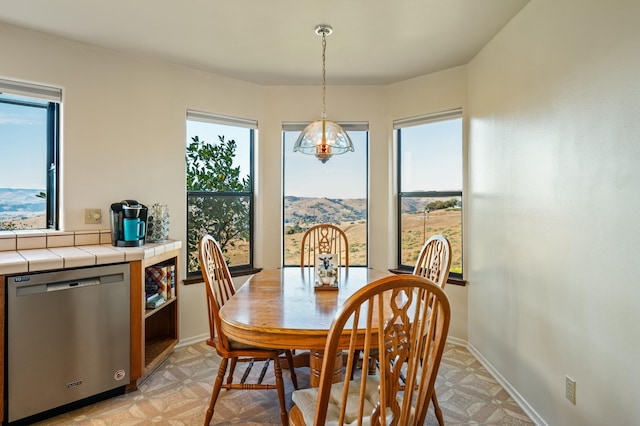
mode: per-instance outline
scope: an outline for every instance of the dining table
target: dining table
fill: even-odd
[[[224,334],[229,338],[238,342],[261,347],[279,349],[290,349],[296,351],[294,365],[289,367],[309,366],[310,386],[318,386],[324,354],[324,349],[329,330],[336,314],[345,301],[359,289],[376,280],[393,275],[390,271],[352,266],[348,268],[339,268],[337,278],[337,289],[317,289],[316,274],[314,267],[287,267],[271,270],[264,270],[252,276],[248,280],[220,310],[221,327]],[[342,380],[342,356],[340,352],[335,355],[337,360],[333,378],[334,382]]]

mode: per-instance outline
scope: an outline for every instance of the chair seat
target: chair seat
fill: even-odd
[[[259,347],[254,346],[235,341],[231,339],[228,339],[229,344],[230,348],[233,351],[252,350],[258,350],[269,351],[270,349]],[[272,350],[275,352],[280,352],[277,350]]]
[[[231,339],[227,339],[229,344],[230,351],[271,351],[281,353],[285,350],[271,349],[254,346],[235,341]],[[215,348],[217,344],[212,340],[207,338],[207,344]]]
[[[302,414],[306,425],[313,425],[318,397],[318,388],[309,388],[292,392],[292,399]],[[344,425],[348,425],[357,424],[359,407],[360,387],[360,380],[353,380],[349,382],[349,387]],[[326,425],[330,426],[338,424],[340,410],[339,405],[342,398],[343,386],[343,381],[332,385],[327,413]],[[367,376],[364,405],[363,412],[365,415],[372,412],[379,399],[379,376]],[[370,425],[370,417],[364,417],[362,425],[366,426]],[[397,399],[400,404],[403,398],[399,395]],[[387,417],[391,418],[390,412]]]

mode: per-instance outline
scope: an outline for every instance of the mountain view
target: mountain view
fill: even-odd
[[[337,225],[346,233],[349,244],[350,265],[366,265],[367,261],[366,256],[366,199],[337,199],[287,196],[284,200],[284,265],[298,265],[300,261],[300,253],[301,241],[304,233],[310,226],[321,223],[331,223]]]
[[[335,199],[287,196],[284,200],[284,214],[285,232],[287,232],[286,228],[294,228],[299,227],[308,228],[308,224],[325,223],[332,223],[337,224],[342,223],[353,222],[366,219],[366,199]]]
[[[349,244],[350,265],[367,265],[367,252],[366,199],[341,199],[294,197],[284,197],[284,265],[299,265],[300,248],[304,232],[311,226],[320,223],[331,223],[337,225],[346,233]],[[428,197],[408,197],[403,199],[401,220],[402,234],[402,264],[413,265],[423,244],[433,234],[445,234],[452,244],[452,272],[462,272],[462,262],[462,217],[459,202],[455,197],[436,198]]]
[[[0,230],[5,229],[22,229],[45,228],[46,220],[46,199],[37,196],[45,191],[41,189],[0,188]]]

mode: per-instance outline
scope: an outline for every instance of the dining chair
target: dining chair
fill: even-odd
[[[451,245],[448,239],[443,235],[436,234],[432,236],[426,241],[421,250],[412,273],[429,279],[444,289],[447,282],[450,270],[451,260]],[[434,389],[432,400],[436,417],[440,426],[444,426],[444,422],[443,415],[438,402],[436,393]]]
[[[372,348],[379,348],[380,369],[376,375],[370,375],[363,371],[359,377],[332,384],[334,357],[324,357],[319,387],[294,391],[292,397],[294,405],[289,414],[290,425],[361,424],[375,424],[420,425],[424,424],[446,340],[450,321],[450,303],[442,288],[427,278],[411,275],[396,275],[372,282],[349,297],[337,314],[330,328],[325,347],[324,353],[334,353],[340,349],[347,349],[350,358],[356,348],[361,348],[367,357]],[[347,362],[344,377],[351,377],[352,362]],[[399,377],[401,373],[405,376],[405,387],[401,389]]]
[[[213,415],[215,405],[221,388],[230,389],[261,390],[277,389],[280,405],[281,420],[283,425],[288,424],[288,416],[285,405],[285,397],[281,366],[279,356],[285,354],[289,367],[294,388],[298,388],[296,375],[293,366],[293,358],[290,350],[269,349],[250,346],[228,339],[222,331],[219,311],[226,302],[235,294],[235,290],[228,267],[218,243],[213,237],[207,234],[202,237],[199,242],[199,261],[205,282],[210,336],[206,343],[215,348],[221,360],[205,419],[205,426],[209,425]],[[263,369],[256,383],[245,383],[255,361],[264,361]],[[233,376],[237,362],[249,363],[239,383],[233,383]],[[263,378],[272,360],[276,384],[268,383],[263,383]],[[223,383],[229,360],[231,361],[226,382]]]
[[[339,227],[335,225],[326,223],[327,224],[318,224],[311,227],[304,233],[302,240],[300,253],[301,253],[300,267],[311,266],[316,267],[316,256],[320,254],[336,254],[338,257],[338,266],[349,267],[349,248],[348,239],[345,232]],[[360,362],[359,351],[356,351],[356,356],[353,360],[356,364]]]
[[[318,254],[334,254],[338,255],[338,266],[349,267],[349,253],[348,240],[344,231],[336,225],[330,224],[319,224],[311,227],[305,232],[302,239],[300,261],[300,266],[315,266],[315,259]]]
[[[449,275],[451,262],[451,244],[445,235],[433,235],[426,241],[421,250],[413,270],[413,274],[422,276],[427,278],[438,284],[441,288],[445,287]]]

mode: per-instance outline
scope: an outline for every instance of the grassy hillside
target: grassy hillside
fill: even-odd
[[[336,224],[346,233],[349,244],[349,261],[350,265],[366,265],[366,224],[365,220],[361,220],[354,222],[344,222]],[[285,254],[284,265],[300,265],[300,249],[304,231],[284,235],[284,244]]]
[[[348,224],[354,222],[365,219],[366,215],[366,199],[340,199],[318,198],[292,197],[285,197],[284,204],[284,214],[285,232],[298,232],[302,230],[306,230],[310,224],[327,223],[339,224],[344,223]]]
[[[316,223],[334,223],[346,232],[349,243],[350,265],[367,265],[367,255],[366,200],[361,199],[338,200],[323,198],[286,197],[285,204],[284,258],[284,265],[298,265],[300,261],[300,247],[304,231]],[[431,235],[440,234],[446,235],[452,245],[452,271],[461,272],[462,264],[462,254],[461,209],[436,210],[424,215],[424,200],[418,200],[415,209],[405,209],[413,212],[402,215],[402,264],[413,265],[423,244]],[[249,260],[242,256],[247,244],[239,242],[227,253],[232,265],[245,263]]]
[[[46,229],[46,215],[41,214],[33,217],[22,216],[4,219],[0,219],[0,230],[9,230],[32,229]]]
[[[457,209],[452,209],[448,210],[439,210],[431,212],[426,215],[420,213],[402,214],[402,242],[403,248],[402,263],[406,265],[413,265],[418,257],[421,248],[424,243],[431,235],[438,234],[444,234],[449,240],[452,247],[452,255],[451,270],[455,272],[462,272],[462,243],[461,210]]]

